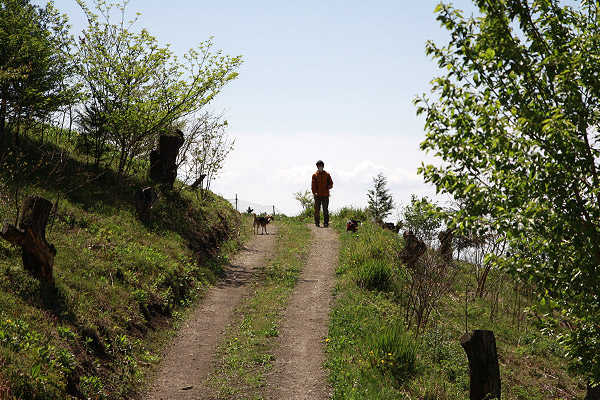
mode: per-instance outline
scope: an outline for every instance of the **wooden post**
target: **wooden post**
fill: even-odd
[[[460,340],[461,345],[467,354],[470,372],[470,400],[476,400],[501,399],[501,384],[495,338],[493,332],[488,330],[476,330],[474,331],[465,333]]]
[[[45,232],[47,221],[53,206],[52,202],[44,198],[37,196],[30,196],[25,199],[23,206],[23,211],[20,224],[18,229],[14,226],[7,223],[4,224],[0,233],[0,237],[13,244],[20,246],[22,250],[23,267],[36,276],[43,278],[49,282],[53,281],[53,267],[56,250],[54,246],[46,241]]]

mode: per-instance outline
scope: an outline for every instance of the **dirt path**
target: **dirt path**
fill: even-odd
[[[264,397],[270,399],[326,399],[331,397],[327,381],[326,371],[322,368],[329,313],[331,307],[335,268],[337,264],[339,244],[337,234],[333,229],[312,227],[311,250],[297,286],[288,304],[280,331],[273,369],[267,377]],[[166,351],[166,355],[153,383],[143,398],[148,400],[201,399],[212,399],[216,397],[212,389],[203,385],[209,375],[221,337],[227,325],[231,322],[233,310],[243,299],[246,294],[254,272],[265,264],[267,258],[273,254],[277,229],[276,225],[269,227],[270,235],[253,235],[246,247],[234,259],[226,279],[218,286],[210,291],[180,331],[172,346]]]
[[[254,272],[264,264],[267,256],[272,255],[276,239],[277,226],[269,226],[269,235],[253,235],[243,250],[234,258],[225,278],[219,285],[211,290],[179,331],[173,345],[169,348],[150,388],[143,398],[148,400],[203,399],[214,398],[212,390],[204,385],[212,366],[221,337],[226,327],[231,322],[233,310],[246,294]]]
[[[280,332],[280,346],[276,352],[273,369],[267,378],[266,396],[270,399],[319,399],[327,399],[331,397],[331,391],[327,381],[327,374],[322,365],[325,359],[325,341],[328,331],[329,312],[331,308],[335,269],[338,261],[339,243],[335,230],[312,227],[312,236],[311,251],[296,288],[287,308]]]

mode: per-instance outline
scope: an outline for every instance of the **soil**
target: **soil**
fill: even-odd
[[[288,304],[279,335],[280,345],[275,353],[275,360],[272,371],[267,378],[265,397],[269,399],[330,399],[331,389],[328,384],[327,373],[323,367],[330,309],[332,305],[335,269],[338,263],[339,243],[336,232],[330,229],[312,226],[312,241],[309,256],[293,295]]]
[[[273,368],[267,377],[263,397],[269,399],[327,399],[331,397],[323,364],[329,312],[331,307],[335,268],[337,264],[339,244],[336,231],[330,229],[311,226],[312,235],[311,250],[297,286],[289,302],[280,330]],[[207,294],[181,329],[170,348],[166,350],[163,361],[152,383],[143,398],[148,400],[197,399],[217,398],[214,390],[204,384],[209,376],[223,332],[232,319],[233,311],[247,295],[253,275],[273,253],[278,225],[270,225],[268,235],[253,235],[245,247],[233,260],[224,280]]]

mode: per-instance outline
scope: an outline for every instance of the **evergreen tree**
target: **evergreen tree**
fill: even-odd
[[[383,221],[391,212],[395,206],[392,196],[389,192],[389,190],[386,186],[387,184],[387,180],[383,174],[379,173],[376,177],[373,178],[374,185],[374,189],[368,191],[368,211],[376,223],[383,223]]]

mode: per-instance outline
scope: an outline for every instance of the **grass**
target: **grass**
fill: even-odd
[[[184,190],[162,190],[151,225],[145,226],[137,218],[132,199],[136,188],[149,184],[143,176],[120,177],[109,169],[97,175],[75,156],[46,143],[32,143],[18,165],[14,155],[0,152],[0,164],[6,167],[0,170],[0,219],[14,223],[19,202],[28,194],[37,194],[52,200],[58,206],[47,224],[46,239],[57,248],[53,283],[44,283],[23,270],[19,250],[4,240],[0,241],[0,399],[52,399],[63,398],[122,399],[131,398],[144,384],[149,371],[156,366],[159,354],[188,307],[196,302],[217,278],[231,253],[236,251],[240,243],[240,217],[227,201],[212,194],[202,198]],[[52,157],[61,154],[60,161]]]
[[[219,350],[219,360],[217,369],[212,375],[210,384],[216,388],[221,398],[254,399],[261,399],[261,388],[265,383],[265,374],[271,369],[273,358],[273,350],[277,343],[276,339],[279,335],[279,326],[289,298],[305,263],[310,243],[310,230],[295,218],[283,218],[276,221],[278,228],[277,241],[273,257],[265,262],[263,269],[251,285],[251,293],[234,312],[234,320],[225,333],[224,343]]]
[[[408,328],[406,309],[410,275],[396,257],[403,245],[401,237],[370,223],[363,224],[356,233],[345,232],[345,217],[336,219],[333,225],[340,231],[341,246],[336,289],[336,301],[330,318],[327,365],[335,399],[468,399],[469,381],[468,360],[458,341],[466,329],[489,329],[494,331],[497,343],[501,374],[503,399],[581,399],[585,392],[584,380],[569,371],[564,351],[554,338],[542,334],[535,315],[526,307],[536,304],[530,292],[525,288],[517,286],[510,278],[494,270],[489,278],[487,295],[482,298],[473,296],[474,285],[472,267],[468,264],[459,262],[447,276],[451,287],[435,306],[425,327],[417,333],[414,327]]]
[[[32,142],[25,153],[17,155],[0,150],[0,220],[15,223],[18,206],[27,194],[37,194],[52,200],[58,206],[49,221],[46,237],[57,249],[53,283],[44,283],[23,270],[19,249],[0,239],[0,399],[123,399],[135,397],[181,320],[219,275],[248,232],[241,232],[242,221],[227,201],[210,193],[203,198],[178,187],[173,191],[162,191],[151,225],[145,226],[137,219],[131,198],[136,189],[148,184],[143,175],[123,177],[108,169],[96,173],[75,155],[47,143]],[[504,399],[581,399],[585,390],[584,381],[569,370],[564,351],[553,337],[541,334],[535,313],[526,307],[539,306],[527,289],[494,269],[489,276],[486,297],[474,297],[472,266],[458,262],[447,275],[449,288],[431,308],[429,318],[418,332],[409,323],[411,273],[397,260],[403,244],[401,237],[367,222],[355,233],[344,232],[346,219],[368,220],[363,210],[344,208],[332,216],[332,225],[339,231],[342,244],[328,338],[326,360],[335,399],[463,399],[468,397],[468,363],[458,340],[466,329],[492,329],[496,335]],[[220,351],[220,362],[211,382],[223,397],[259,399],[266,372],[270,371],[281,320],[287,301],[303,267],[308,250],[310,234],[303,222],[311,222],[310,210],[298,218],[278,219],[279,231],[275,253],[253,283],[251,295],[237,309]]]

